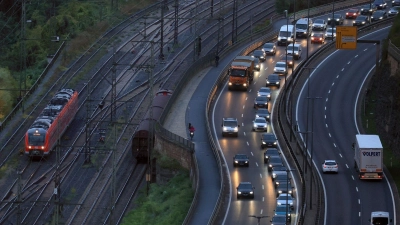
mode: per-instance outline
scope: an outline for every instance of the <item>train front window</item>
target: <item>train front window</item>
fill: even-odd
[[[30,133],[28,137],[29,141],[29,145],[38,146],[43,146],[45,143],[45,136],[44,134],[36,133]]]

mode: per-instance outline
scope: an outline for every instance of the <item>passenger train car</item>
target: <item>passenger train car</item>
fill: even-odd
[[[47,156],[57,143],[58,140],[72,121],[78,109],[78,93],[72,89],[63,89],[58,91],[27,131],[25,137],[25,154],[31,157],[38,156]]]
[[[166,106],[172,94],[172,90],[159,90],[156,94],[153,100],[153,103],[151,107],[147,112],[144,118],[140,123],[133,137],[132,142],[132,149],[133,157],[137,158],[137,163],[148,163],[149,154],[149,150],[148,146],[150,142],[154,145],[154,133],[152,138],[149,134],[150,128],[150,122],[151,120],[155,121],[159,121],[160,117]],[[152,109],[152,115],[150,115],[150,109]],[[151,140],[148,139],[151,138],[153,139]],[[154,127],[154,122],[153,125]]]

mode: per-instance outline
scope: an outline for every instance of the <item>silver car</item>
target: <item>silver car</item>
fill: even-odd
[[[257,96],[267,96],[267,97],[270,101],[271,97],[271,89],[268,87],[261,87],[259,91],[257,92]]]
[[[390,9],[388,12],[388,16],[395,16],[399,13],[400,9],[400,6],[395,6],[391,8]]]
[[[312,30],[322,30],[322,31],[326,30],[327,26],[327,22],[323,19],[316,19],[313,24],[312,26]]]
[[[255,131],[267,131],[268,129],[268,124],[265,118],[263,117],[256,117],[253,121],[253,126],[252,130]]]
[[[286,193],[283,193],[279,195],[277,199],[277,205],[286,205],[288,204],[293,210],[294,206],[294,199],[291,195]]]
[[[325,38],[328,39],[332,39],[332,34],[334,39],[335,37],[336,39],[336,28],[334,27],[335,28],[330,27],[330,29],[329,27],[325,33]]]
[[[287,67],[286,62],[282,61],[278,61],[275,65],[274,69],[274,73],[286,75],[287,73]]]

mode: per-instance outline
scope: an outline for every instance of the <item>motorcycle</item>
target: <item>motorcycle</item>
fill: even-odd
[[[191,141],[193,139],[194,133],[195,132],[191,131],[190,132]]]

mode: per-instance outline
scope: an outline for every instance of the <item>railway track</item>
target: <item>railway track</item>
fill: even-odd
[[[24,185],[21,191],[16,191],[18,184],[22,180],[11,179],[13,184],[3,199],[0,222],[8,221],[11,215],[21,215],[21,222],[33,221],[40,224],[44,221],[55,220],[56,208],[63,207],[61,215],[68,224],[103,223],[121,221],[121,216],[117,219],[115,215],[123,215],[128,208],[131,200],[136,192],[123,191],[138,188],[144,169],[139,165],[135,165],[128,155],[131,138],[137,124],[143,116],[151,102],[148,97],[150,89],[148,75],[142,69],[149,70],[153,73],[154,83],[166,88],[173,89],[173,85],[179,78],[178,72],[193,54],[191,35],[186,34],[190,33],[191,19],[186,19],[179,26],[186,27],[180,31],[181,36],[187,35],[186,46],[174,55],[167,55],[168,61],[161,60],[154,64],[154,54],[157,35],[157,29],[147,33],[148,27],[143,29],[150,38],[148,41],[140,41],[140,35],[136,35],[102,59],[98,70],[86,73],[87,82],[82,82],[75,85],[80,94],[80,107],[76,119],[64,136],[63,145],[58,148],[59,157],[54,153],[50,157],[39,162],[31,162],[23,157],[18,168],[27,167],[18,174],[24,179]],[[96,53],[87,58],[83,64],[76,63],[76,70],[71,68],[59,78],[33,109],[28,117],[35,118],[38,110],[42,108],[48,102],[47,97],[52,91],[57,89],[57,84],[62,82],[61,88],[69,85],[81,77],[86,65],[96,58]],[[1,154],[7,154],[6,160],[0,165],[6,165],[20,147],[13,148],[7,153],[11,143],[21,147],[24,132],[30,124],[30,120],[26,119],[11,138],[12,142],[6,142],[0,150]],[[215,23],[211,26],[204,21],[204,30],[200,33],[206,41],[214,38],[221,24]],[[237,14],[242,15],[252,13],[258,8],[262,8],[262,3],[247,3]],[[98,132],[102,129],[112,130],[107,135],[106,144],[102,145],[98,143]],[[209,8],[197,6],[199,16],[206,18]],[[55,195],[52,184],[55,180],[62,185]],[[105,106],[101,111],[96,105],[103,100],[107,101]],[[122,73],[117,74],[115,65],[123,65]],[[238,26],[240,33],[246,31],[246,27],[244,23]],[[109,42],[105,41],[93,52],[98,52]],[[212,51],[215,45],[204,46],[206,52]],[[274,11],[268,7],[267,12],[263,11],[267,17]],[[191,10],[187,9],[181,16],[190,15]],[[113,126],[110,126],[110,116],[114,116]],[[14,203],[19,199],[23,199],[25,204]],[[115,185],[115,179],[119,180],[120,187]],[[110,88],[110,81],[115,83],[114,88]],[[133,55],[132,50],[136,53],[139,48],[143,51]],[[231,15],[227,14],[224,19],[228,21]],[[90,155],[90,165],[85,163]],[[33,163],[40,169],[33,170]],[[110,34],[110,39],[119,33]],[[230,39],[227,34],[222,40]],[[78,186],[86,182],[83,188]],[[14,193],[14,197],[10,198],[10,193]],[[72,199],[66,202],[60,199]],[[90,132],[89,138],[84,135]],[[136,19],[136,23],[140,23],[140,19]],[[157,26],[156,22],[149,26]],[[203,27],[200,23],[195,26]],[[226,8],[229,3],[224,3]],[[108,103],[112,98],[116,99]],[[59,163],[55,165],[56,159]]]

